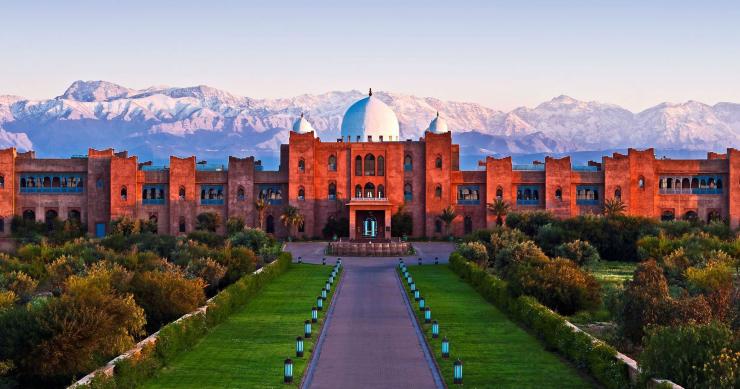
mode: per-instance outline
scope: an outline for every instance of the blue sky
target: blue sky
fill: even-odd
[[[582,100],[596,100],[618,104],[637,111],[664,101],[740,102],[740,2],[660,1],[382,1],[192,1],[12,1],[0,5],[0,94],[13,94],[34,98],[47,98],[61,94],[72,81],[103,79],[136,88],[158,85],[184,86],[205,84],[250,97],[286,97],[305,93],[372,88],[453,100],[472,101],[499,109],[536,104],[563,93]]]

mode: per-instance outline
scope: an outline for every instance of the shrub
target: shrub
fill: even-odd
[[[223,236],[209,230],[197,230],[191,232],[187,235],[187,239],[189,239],[205,245],[211,248],[216,248],[222,246],[225,240]]]
[[[218,213],[212,212],[204,212],[197,215],[196,226],[197,230],[205,231],[216,232],[217,229],[221,222],[221,217]]]
[[[600,260],[599,252],[591,245],[588,242],[580,240],[576,240],[571,242],[562,244],[556,248],[557,255],[571,260],[579,266],[583,266],[591,264]]]
[[[252,272],[257,268],[257,260],[252,250],[245,247],[230,247],[225,250],[224,255],[220,263],[225,266],[227,270],[222,282],[227,285],[231,284],[239,279],[243,276]]]
[[[202,258],[191,261],[187,268],[187,271],[194,276],[198,277],[204,281],[208,290],[212,292],[218,289],[218,286],[221,280],[226,274],[226,267],[222,265],[210,258]]]
[[[409,236],[413,234],[413,219],[411,214],[405,210],[403,206],[397,210],[397,213],[393,214],[391,218],[391,230],[392,236],[401,237],[405,236]]]
[[[706,386],[713,388],[736,388],[740,387],[740,351],[723,348],[718,355],[714,355],[709,361],[704,364],[703,369],[703,375],[707,378]]]
[[[205,300],[204,290],[205,282],[199,278],[187,279],[183,273],[178,271],[158,271],[137,272],[131,283],[131,288],[137,303],[145,310],[147,321],[147,328],[151,333],[164,324],[192,311],[203,304]]]
[[[506,225],[510,228],[519,230],[531,237],[536,236],[540,228],[545,225],[550,224],[556,221],[555,217],[549,212],[543,211],[532,211],[534,212],[512,213],[508,214],[506,218]]]
[[[12,307],[15,303],[17,299],[17,298],[16,294],[12,291],[0,291],[0,311],[1,313],[4,309]]]
[[[254,228],[247,228],[243,231],[233,235],[228,239],[233,247],[242,246],[249,248],[254,252],[258,252],[263,247],[272,244],[273,239],[262,230]]]
[[[651,260],[641,263],[634,272],[633,279],[626,284],[621,306],[622,310],[616,317],[624,336],[636,343],[640,341],[644,333],[643,329],[645,325],[658,323],[665,307],[665,303],[669,298],[668,284],[656,262]]]
[[[15,293],[19,300],[24,303],[30,300],[35,292],[39,282],[37,281],[25,273],[20,271],[13,271],[4,276],[0,275],[0,286]]]
[[[713,359],[721,354],[724,347],[730,342],[732,335],[730,330],[724,325],[717,323],[705,325],[684,325],[673,327],[657,327],[648,331],[645,342],[645,347],[639,359],[643,374],[647,377],[665,378],[685,387],[706,387],[710,379],[706,374],[709,370],[705,370],[704,365],[712,363]],[[712,377],[721,380],[727,377]]]
[[[349,236],[349,221],[346,217],[342,217],[338,219],[333,216],[330,216],[322,230],[322,234],[325,239],[332,239],[335,237],[344,237]]]
[[[50,264],[46,265],[47,278],[47,282],[54,292],[60,292],[64,283],[69,276],[81,274],[85,268],[85,264],[81,259],[63,255]]]
[[[481,266],[487,266],[488,260],[488,255],[486,247],[483,243],[477,242],[465,242],[460,245],[457,250],[464,257],[469,260],[479,264]]]
[[[245,223],[243,219],[239,217],[231,217],[227,219],[226,226],[227,235],[231,236],[244,230],[245,226]]]

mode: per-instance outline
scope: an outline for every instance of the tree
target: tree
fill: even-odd
[[[451,224],[457,216],[455,209],[451,204],[450,206],[446,207],[438,217],[444,223],[445,227],[445,231],[446,235],[449,235],[449,228]]]
[[[226,226],[227,233],[230,237],[235,234],[244,230],[245,224],[244,220],[240,217],[231,217],[227,219]]]
[[[503,217],[508,213],[510,209],[510,205],[505,201],[501,199],[497,199],[492,203],[488,203],[487,206],[488,211],[496,215],[496,226],[503,226]]]
[[[205,301],[204,291],[205,283],[201,278],[188,279],[182,271],[170,269],[166,271],[155,270],[137,273],[130,284],[136,301],[145,311],[147,320],[147,330],[156,331],[160,326],[178,318],[202,305]]]
[[[212,232],[216,232],[218,227],[221,222],[221,218],[220,215],[214,212],[204,212],[197,215],[196,229],[206,231]]]
[[[258,227],[263,230],[264,230],[264,228],[265,212],[268,204],[267,203],[263,198],[259,198],[254,202],[255,210],[257,211],[258,217]]]
[[[627,208],[624,202],[620,199],[609,199],[605,200],[603,207],[603,212],[606,217],[612,217],[616,216],[623,215]]]
[[[296,206],[287,205],[284,209],[283,214],[279,217],[284,226],[288,229],[288,234],[291,238],[293,228],[303,225],[305,219]]]
[[[413,232],[413,219],[411,214],[406,211],[405,205],[400,205],[398,208],[396,213],[392,215],[391,220],[391,230],[392,236],[401,237],[410,236]]]

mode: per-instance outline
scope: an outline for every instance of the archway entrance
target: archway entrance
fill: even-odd
[[[377,220],[374,216],[370,215],[370,216],[366,217],[363,223],[363,230],[362,237],[367,238],[373,239],[377,237],[378,231],[378,224]]]

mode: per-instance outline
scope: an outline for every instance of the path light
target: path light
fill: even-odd
[[[431,321],[431,310],[429,306],[426,306],[424,312],[424,319],[425,323],[430,323]]]
[[[412,292],[416,291],[415,283],[411,283],[410,288],[410,289]]]
[[[441,347],[442,357],[446,359],[447,358],[449,358],[450,352],[450,347],[448,339],[445,336],[442,340]]]
[[[434,264],[437,265],[439,264],[439,260],[438,257],[435,257],[435,259]]]
[[[330,291],[331,284],[327,281],[325,285],[325,289],[328,291]]]
[[[301,264],[302,262],[302,258],[300,255],[298,258],[298,263]]]
[[[322,259],[322,265],[326,265],[326,259],[324,256]]]
[[[326,288],[322,288],[321,295],[322,299],[326,299],[327,297],[327,292]]]
[[[292,383],[293,379],[293,361],[289,358],[284,361],[284,384],[288,384]]]
[[[434,320],[432,323],[432,336],[434,339],[438,338],[439,334],[439,324],[437,320]]]
[[[458,359],[454,362],[453,367],[453,383],[455,384],[462,385],[463,383],[463,365],[462,360]]]
[[[418,265],[422,265],[422,259],[420,256],[418,259]]]
[[[306,320],[304,323],[304,337],[307,339],[311,338],[312,327],[311,326],[311,322],[310,320]]]
[[[304,342],[302,337],[298,336],[296,339],[296,357],[303,357],[304,353]]]
[[[425,307],[425,300],[423,296],[420,296],[419,301],[419,307],[421,311],[423,311]]]
[[[407,280],[408,284],[411,285],[409,284],[413,283],[413,279],[410,275]]]
[[[332,276],[334,275],[330,276],[329,281],[330,284],[333,284],[334,280],[334,276]]]
[[[318,311],[317,307],[312,307],[311,314],[311,320],[314,324],[315,323],[318,321]]]
[[[415,291],[414,289],[414,298],[416,302],[417,300],[417,303],[420,299],[420,290],[416,289]]]
[[[317,307],[319,311],[322,311],[323,309],[323,298],[320,296],[318,296],[317,299]]]

